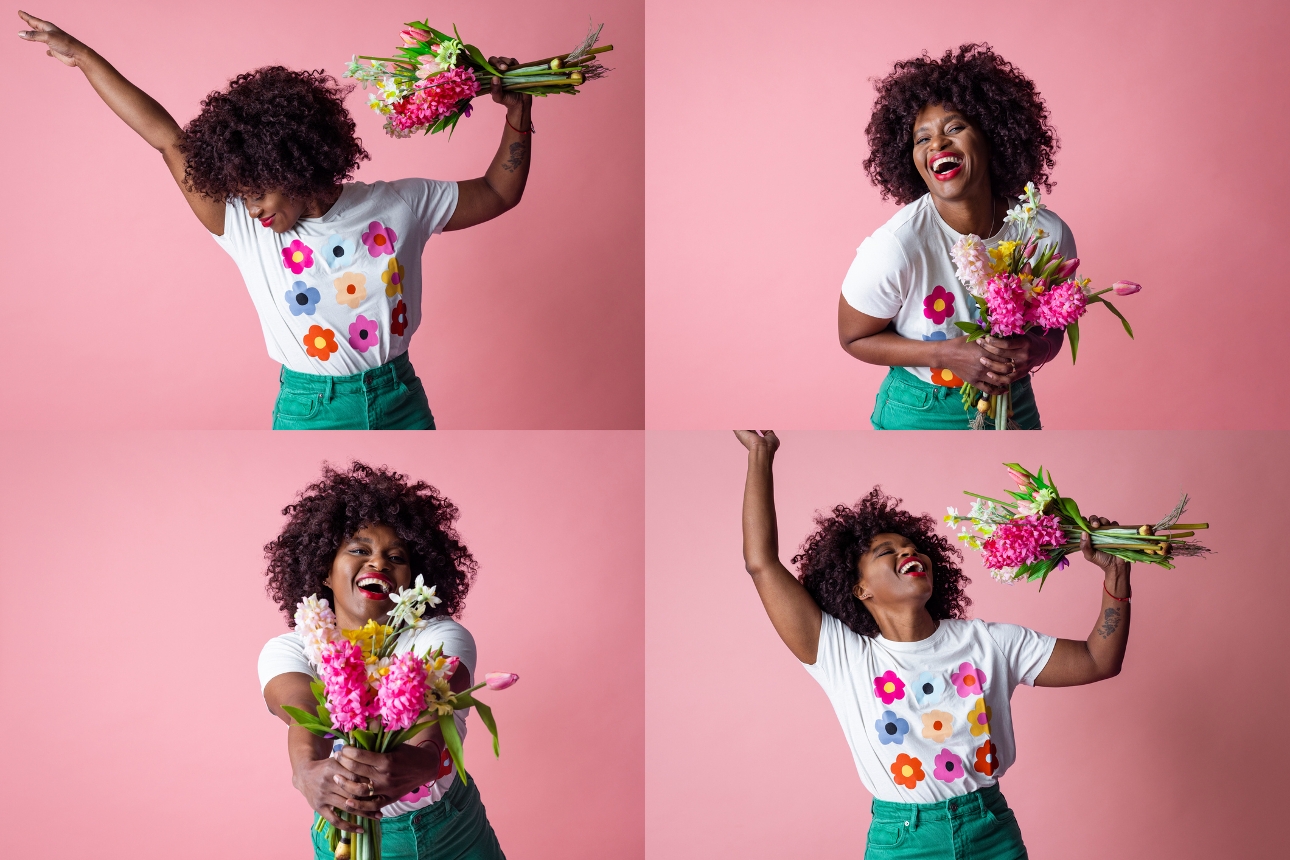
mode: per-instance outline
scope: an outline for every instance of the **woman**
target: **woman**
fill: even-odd
[[[422,482],[411,483],[399,473],[356,462],[342,472],[325,466],[323,475],[282,512],[289,518],[281,534],[266,546],[269,591],[292,627],[299,600],[313,594],[331,602],[341,630],[360,628],[369,620],[383,620],[393,604],[388,596],[421,575],[442,602],[409,645],[419,657],[442,645],[444,656],[460,657],[460,666],[451,677],[451,688],[460,692],[471,685],[476,659],[474,639],[455,619],[476,572],[476,563],[454,528],[458,509],[434,488]],[[294,630],[268,641],[260,655],[258,672],[268,710],[288,724],[287,743],[295,786],[319,816],[343,831],[357,832],[362,828],[337,816],[337,809],[382,819],[383,858],[401,860],[430,855],[461,860],[505,860],[472,777],[467,785],[458,779],[437,724],[386,754],[326,742],[295,724],[282,708],[286,704],[312,713],[316,704],[309,684],[318,678],[305,656],[301,636]],[[315,828],[313,838],[316,860],[333,858],[327,838]],[[454,713],[458,732],[465,738],[467,710]]]
[[[198,116],[182,129],[163,107],[120,74],[102,56],[49,22],[18,12],[29,28],[18,36],[46,45],[48,55],[81,70],[105,104],[159,153],[197,219],[236,262],[254,302],[270,356],[281,364],[280,391],[273,412],[273,429],[435,429],[426,394],[405,353],[421,318],[422,250],[432,235],[474,226],[499,216],[520,203],[530,166],[531,96],[502,92],[499,79],[492,78],[492,98],[507,109],[499,148],[483,177],[458,183],[414,178],[368,184],[349,181],[361,161],[368,159],[343,100],[347,90],[323,73],[269,66],[236,76],[224,91],[209,94]],[[196,354],[218,361],[219,335],[209,334]],[[516,63],[514,59],[493,57],[489,62],[501,71]]]
[[[842,285],[838,322],[841,346],[858,360],[891,368],[877,395],[870,423],[877,429],[967,429],[969,419],[958,390],[966,381],[990,395],[1011,390],[1013,421],[1020,429],[1041,429],[1029,377],[1033,370],[1056,356],[1062,344],[1062,331],[968,342],[954,323],[974,320],[978,308],[957,277],[949,249],[969,232],[985,238],[987,248],[1016,237],[1016,226],[1003,223],[1010,203],[1030,181],[1051,191],[1049,175],[1057,145],[1043,101],[1028,78],[985,45],[968,44],[935,60],[927,56],[897,63],[891,73],[876,84],[877,96],[867,131],[870,153],[863,165],[882,195],[903,205],[893,218],[862,243]],[[1068,260],[1076,256],[1075,242],[1064,222],[1047,209],[1040,211],[1037,225]]]
[[[838,506],[816,517],[816,527],[792,561],[802,569],[800,582],[780,563],[771,466],[779,441],[773,432],[735,431],[750,453],[743,507],[744,561],[777,634],[830,696],[863,782],[874,798],[866,859],[960,857],[967,843],[975,860],[1027,857],[1020,829],[997,784],[1016,756],[1009,701],[1015,685],[1070,686],[1101,681],[1119,674],[1128,640],[1130,594],[1129,563],[1093,549],[1086,533],[1082,542],[1083,556],[1104,571],[1104,587],[1095,627],[1086,640],[1056,639],[1023,627],[965,619],[967,579],[954,561],[960,553],[936,531],[933,519],[900,510],[899,503],[876,488],[854,506]],[[1090,516],[1093,528],[1116,525]]]

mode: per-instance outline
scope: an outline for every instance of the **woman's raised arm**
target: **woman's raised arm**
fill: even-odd
[[[743,505],[743,552],[747,571],[752,577],[766,611],[779,636],[802,663],[815,664],[821,625],[821,611],[808,592],[779,559],[777,522],[774,501],[772,465],[779,441],[774,431],[764,431],[764,436],[750,430],[734,431],[749,452],[747,477]]]
[[[213,234],[223,235],[225,202],[209,199],[189,189],[185,181],[186,161],[178,146],[183,136],[179,125],[161,105],[122,76],[112,65],[90,48],[51,23],[19,11],[19,16],[32,29],[19,32],[20,38],[45,44],[48,54],[68,66],[79,68],[102,100],[132,129],[163,156],[164,161],[193,211],[204,226]]]
[[[498,150],[483,177],[458,183],[459,193],[457,207],[443,230],[450,231],[468,228],[499,216],[520,203],[526,184],[531,154],[531,95],[502,92],[500,78],[492,78],[492,99],[507,108],[506,120]],[[517,64],[514,58],[489,57],[489,64],[503,71]]]

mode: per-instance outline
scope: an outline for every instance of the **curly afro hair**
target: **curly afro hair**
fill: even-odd
[[[306,199],[351,178],[356,167],[370,157],[355,134],[356,124],[344,104],[344,97],[353,87],[343,87],[322,71],[293,71],[281,66],[269,66],[236,76],[226,91],[210,93],[202,103],[201,112],[183,130],[180,148],[186,159],[185,183],[193,190],[211,199],[229,200],[235,197],[261,197],[273,191],[295,199]]]
[[[1050,192],[1053,184],[1049,175],[1059,143],[1050,122],[1047,108],[1032,81],[985,44],[966,44],[934,61],[926,52],[918,58],[897,62],[892,72],[875,83],[877,95],[866,133],[871,154],[862,162],[871,181],[880,189],[883,197],[907,205],[929,191],[913,160],[913,124],[923,107],[934,104],[953,106],[985,135],[991,146],[990,175],[993,193],[1009,197],[1018,196],[1030,180]]]
[[[435,614],[457,617],[476,573],[475,560],[454,529],[459,510],[434,487],[422,481],[410,483],[404,475],[384,467],[375,468],[356,461],[343,471],[324,464],[322,478],[306,487],[294,502],[281,511],[289,519],[281,533],[263,549],[268,561],[266,591],[279,606],[293,628],[297,602],[313,593],[334,603],[333,591],[322,583],[331,571],[333,560],[343,541],[364,526],[383,524],[392,528],[407,545],[412,576],[422,575],[441,600]]]
[[[806,538],[792,563],[799,566],[801,582],[822,610],[837,618],[849,628],[861,636],[874,636],[880,632],[875,620],[853,592],[859,580],[859,561],[875,536],[883,533],[898,534],[912,541],[921,552],[930,558],[933,568],[933,591],[926,605],[932,619],[963,618],[972,601],[963,590],[971,582],[955,561],[963,556],[951,543],[936,533],[936,522],[929,515],[916,516],[900,508],[901,500],[884,494],[880,487],[875,487],[866,496],[852,506],[838,505],[828,515],[816,514],[816,530]]]

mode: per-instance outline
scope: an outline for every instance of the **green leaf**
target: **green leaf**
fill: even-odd
[[[1074,499],[1067,497],[1060,497],[1059,503],[1077,525],[1084,531],[1092,531],[1087,522],[1082,516]]]
[[[316,726],[331,731],[330,724],[321,724],[316,716],[293,706],[283,705],[282,708],[297,724],[306,728],[310,728]]]
[[[319,704],[316,709],[317,715],[320,723],[327,726],[332,726],[332,721],[331,716],[329,711],[325,704]]]
[[[493,747],[495,756],[500,757],[498,732],[494,718],[490,707],[476,700],[474,706],[481,720],[489,730],[493,739]]]
[[[463,784],[469,784],[464,767],[462,744],[452,716],[448,715],[439,715],[437,719],[444,739],[445,745],[452,759]]]
[[[357,746],[362,749],[371,750],[375,748],[376,734],[370,731],[361,729],[355,729],[352,733]]]
[[[1112,313],[1120,319],[1128,335],[1132,338],[1134,337],[1132,329],[1129,323],[1122,313],[1110,302],[1103,299],[1102,302]]]
[[[974,322],[955,321],[954,325],[961,330],[968,334],[973,334],[982,331],[982,327],[978,324]]]
[[[318,681],[314,681],[310,683],[310,688],[317,702],[321,705],[325,705],[327,704],[324,685]]]
[[[487,61],[477,47],[463,42],[463,48],[471,58],[471,59],[492,76],[501,78],[502,73],[491,65]],[[455,24],[454,26],[454,32],[456,32]],[[458,39],[460,42],[460,36],[458,35]]]
[[[1079,329],[1078,320],[1070,324],[1066,330],[1071,347],[1072,363],[1076,362],[1077,353],[1079,342]]]

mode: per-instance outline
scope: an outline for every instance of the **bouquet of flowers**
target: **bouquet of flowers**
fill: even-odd
[[[604,76],[608,71],[595,56],[613,49],[612,45],[594,48],[604,24],[591,30],[583,41],[571,52],[519,65],[504,72],[493,67],[476,46],[463,43],[454,25],[452,37],[423,21],[406,24],[400,35],[403,42],[395,57],[353,56],[343,76],[356,79],[365,88],[372,83],[379,92],[369,95],[369,107],[386,117],[385,132],[394,138],[407,138],[417,131],[432,133],[453,129],[461,117],[471,115],[471,100],[488,89],[488,78],[500,78],[504,91],[544,96],[554,93],[577,94],[581,84]]]
[[[1089,279],[1075,277],[1079,258],[1064,260],[1053,242],[1041,251],[1038,244],[1046,232],[1034,225],[1036,214],[1045,207],[1034,184],[1028,182],[1017,206],[1007,212],[1004,221],[1018,225],[1020,239],[1000,242],[996,248],[987,248],[981,238],[971,233],[955,243],[951,252],[959,276],[979,308],[979,322],[955,322],[971,341],[990,335],[1007,338],[1038,327],[1047,330],[1064,329],[1071,344],[1072,362],[1076,359],[1079,341],[1079,321],[1091,304],[1103,303],[1121,322],[1132,339],[1132,328],[1121,312],[1102,296],[1113,291],[1120,297],[1138,292],[1142,286],[1132,281],[1118,281],[1110,287],[1093,292]],[[995,429],[1007,429],[1008,393],[986,399],[980,390],[965,382],[961,389],[965,410],[976,409],[975,429],[983,428],[987,416],[994,419]]]
[[[519,679],[511,673],[488,673],[485,682],[454,694],[448,682],[460,663],[457,657],[444,657],[441,647],[421,658],[409,650],[395,654],[395,646],[405,634],[424,628],[423,611],[440,603],[433,587],[425,588],[423,576],[417,576],[414,587],[396,592],[388,626],[370,619],[363,628],[341,631],[327,600],[311,596],[299,602],[295,616],[296,628],[304,640],[305,653],[321,679],[310,685],[317,702],[316,715],[287,705],[283,708],[297,724],[324,738],[339,738],[362,749],[385,752],[437,723],[458,775],[466,782],[461,738],[452,717],[455,710],[474,707],[492,736],[494,755],[499,755],[497,728],[490,708],[471,695],[482,687],[503,690]],[[341,818],[361,822],[364,832],[354,834],[351,847],[348,837],[320,818],[316,829],[326,828],[336,860],[379,860],[381,840],[380,821],[337,810]]]
[[[957,538],[982,554],[983,563],[997,581],[1008,582],[1040,580],[1040,589],[1048,574],[1069,564],[1067,556],[1080,548],[1081,533],[1090,533],[1094,547],[1125,560],[1159,565],[1172,570],[1174,557],[1208,554],[1209,549],[1188,538],[1209,527],[1207,523],[1178,524],[1189,500],[1185,493],[1169,515],[1152,525],[1136,525],[1091,529],[1074,500],[1060,495],[1050,473],[1041,468],[1034,475],[1016,463],[1004,464],[1019,489],[1007,492],[1013,499],[1004,501],[964,491],[976,500],[967,515],[961,515],[951,506],[944,519],[953,529],[964,523]]]

